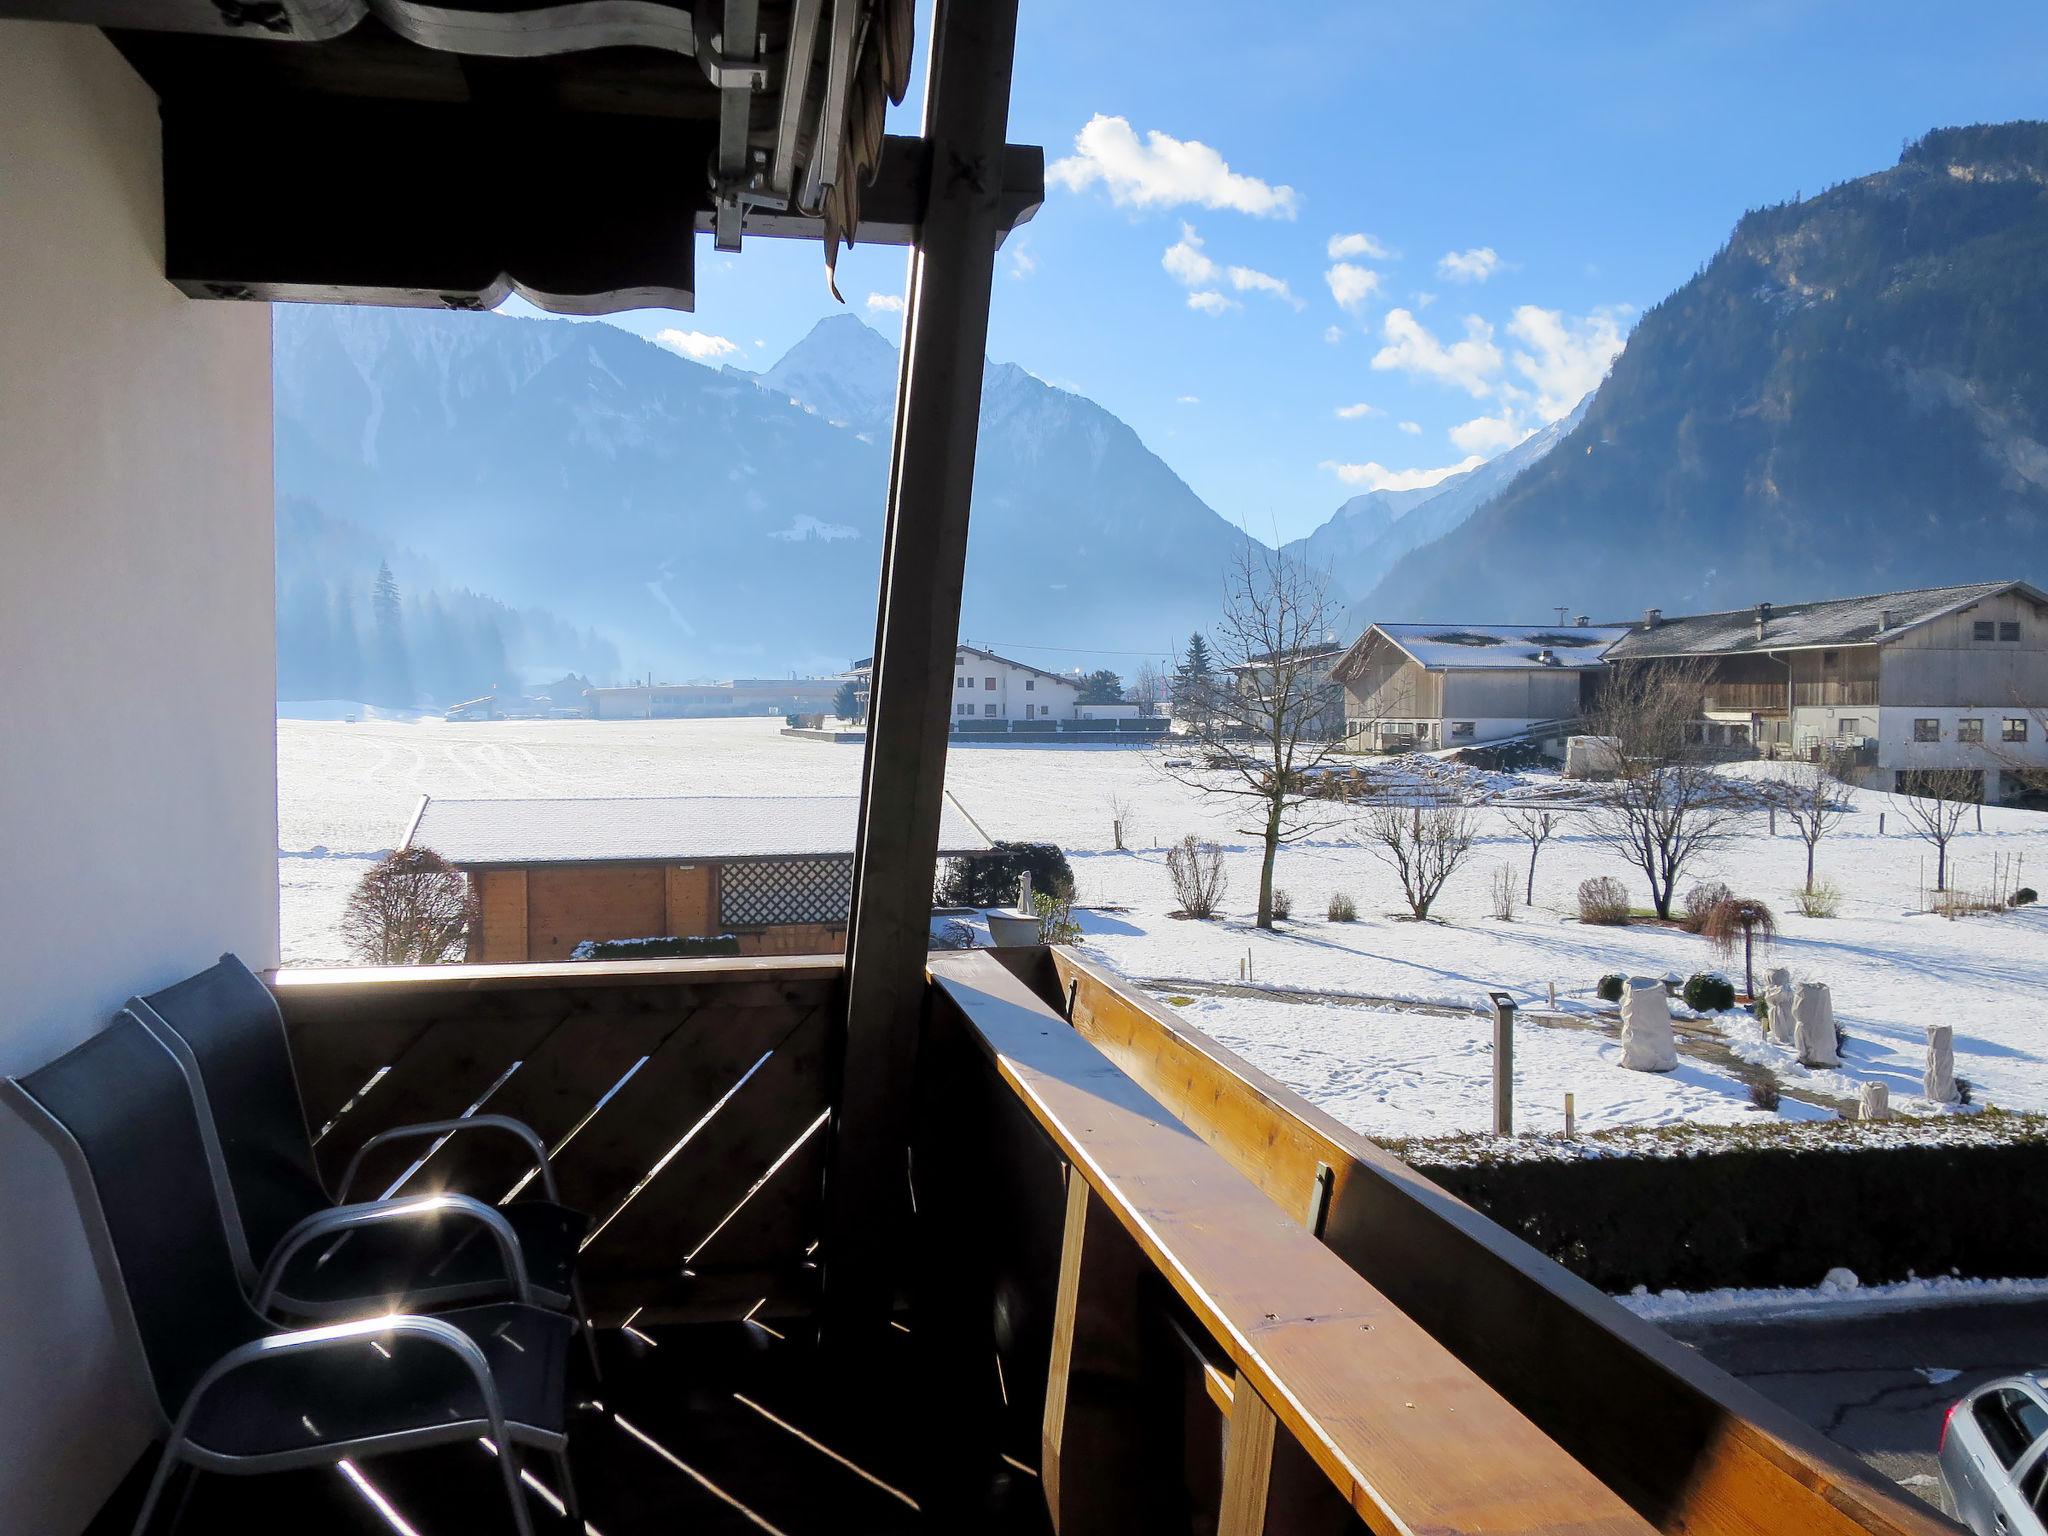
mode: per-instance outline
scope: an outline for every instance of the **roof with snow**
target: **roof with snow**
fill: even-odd
[[[467,867],[577,863],[765,859],[854,853],[859,801],[855,796],[807,797],[729,797],[455,800],[424,798],[403,846],[431,848],[453,864]],[[991,844],[949,799],[941,808],[939,853],[954,856],[989,851]]]
[[[1570,670],[1599,667],[1611,646],[1628,633],[1626,626],[1584,626],[1421,623],[1385,623],[1372,625],[1365,638],[1378,634],[1429,670]]]
[[[1643,620],[1627,628],[1625,637],[1608,652],[1611,660],[1751,652],[1882,643],[1907,630],[2005,592],[2017,590],[2037,604],[2048,604],[2048,595],[2024,582],[2010,580],[1915,589],[1829,600],[1771,606],[1766,615],[1757,607],[1701,615],[1662,617],[1653,629]],[[1758,634],[1758,617],[1763,617],[1763,635]]]

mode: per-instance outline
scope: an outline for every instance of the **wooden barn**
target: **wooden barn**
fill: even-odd
[[[485,963],[562,960],[585,941],[731,935],[742,955],[822,953],[844,948],[860,802],[850,797],[703,797],[449,800],[423,796],[403,846],[431,849],[469,873],[482,915],[470,959]],[[942,808],[938,857],[970,857],[992,846],[950,801]]]

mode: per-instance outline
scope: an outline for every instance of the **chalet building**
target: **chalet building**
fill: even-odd
[[[850,904],[858,797],[712,797],[452,800],[423,797],[403,846],[430,848],[470,875],[482,916],[470,959],[487,963],[564,960],[584,941],[732,935],[743,955],[822,953],[843,947]],[[972,857],[992,846],[949,801],[941,814],[939,857]]]
[[[1486,1532],[1493,1536],[1941,1536],[1955,1529],[1906,1491],[1072,948],[932,953],[933,862],[947,846],[945,723],[970,663],[958,637],[991,292],[1000,244],[1043,200],[1044,151],[1006,140],[1019,0],[413,4],[403,0],[0,0],[0,654],[10,655],[0,785],[0,927],[8,941],[0,1041],[0,1532],[39,1536],[139,1531],[696,1532]],[[578,866],[649,870],[599,925],[638,930],[794,915],[847,935],[807,955],[312,969],[280,965],[270,303],[330,302],[487,311],[515,292],[557,314],[694,307],[697,286],[775,240],[910,247],[865,772],[857,806],[751,802],[744,816],[684,812],[449,810],[418,829],[484,870],[523,873],[525,943]],[[295,1252],[334,1288],[310,1319],[262,1277]],[[792,907],[769,908],[760,867],[837,858]],[[719,433],[677,438],[678,486],[730,473]],[[917,135],[884,132],[913,75],[926,81]],[[181,1054],[143,1016],[211,1040]]]
[[[1373,624],[1342,656],[1331,673],[1343,689],[1344,739],[1357,750],[1442,749],[1522,737],[1548,723],[1565,724],[1579,715],[1609,648],[1628,632],[1621,626],[1593,626],[1582,620],[1572,627],[1403,623]]]
[[[1295,687],[1324,701],[1305,734],[1311,739],[1336,740],[1345,734],[1345,694],[1333,676],[1336,666],[1346,653],[1346,648],[1333,642],[1325,645],[1309,646],[1257,656],[1225,668],[1231,675],[1231,684],[1239,693],[1256,699],[1272,693],[1278,669],[1283,661],[1291,663],[1286,669]]]
[[[2019,774],[2048,771],[2048,595],[2020,580],[1921,589],[1679,617],[1652,610],[1605,651],[1608,663],[1682,657],[1709,658],[1713,668],[1702,710],[1709,721],[1743,729],[1765,753],[1829,761],[1850,781],[1887,789],[1908,789],[1922,771],[1960,769],[1974,776],[1986,801],[2002,799]]]
[[[739,679],[721,683],[640,685],[592,688],[584,695],[590,713],[598,719],[656,719],[780,715],[829,711],[846,676],[823,678]]]

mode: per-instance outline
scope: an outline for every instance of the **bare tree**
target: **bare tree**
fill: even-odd
[[[1560,818],[1552,811],[1527,808],[1513,808],[1504,813],[1508,825],[1531,845],[1525,893],[1525,905],[1533,905],[1533,885],[1540,848],[1554,835]]]
[[[1768,783],[1774,804],[1790,818],[1806,846],[1805,892],[1812,893],[1815,876],[1815,858],[1818,842],[1848,815],[1849,803],[1839,795],[1835,779],[1821,765],[1795,764],[1779,770]]]
[[[373,964],[430,964],[463,958],[469,934],[478,920],[478,907],[467,876],[429,848],[406,848],[388,854],[364,874],[345,902],[340,933],[356,955]]]
[[[1616,777],[1600,787],[1598,803],[1589,820],[1593,835],[1645,874],[1656,915],[1668,921],[1675,886],[1688,861],[1730,834],[1743,806],[1735,787],[1713,769],[1696,727],[1711,665],[1704,659],[1624,663],[1609,670],[1587,718],[1590,733],[1608,739],[1616,756]]]
[[[1108,795],[1108,807],[1112,824],[1113,846],[1116,851],[1124,851],[1126,847],[1125,839],[1132,831],[1132,802],[1127,798],[1113,791]]]
[[[1131,683],[1125,687],[1125,700],[1138,705],[1142,716],[1158,715],[1160,704],[1168,697],[1168,687],[1164,675],[1155,663],[1147,661],[1138,668]]]
[[[1371,846],[1370,851],[1395,870],[1411,912],[1417,920],[1425,919],[1447,881],[1474,846],[1474,828],[1470,812],[1461,804],[1446,798],[1404,805],[1390,800],[1369,806],[1363,825]]]
[[[1281,554],[1247,542],[1228,574],[1223,614],[1212,647],[1217,671],[1206,685],[1183,680],[1191,736],[1202,750],[1187,760],[1197,766],[1165,769],[1170,776],[1203,792],[1241,800],[1249,823],[1239,833],[1261,839],[1263,854],[1256,920],[1259,928],[1273,927],[1273,881],[1278,848],[1345,820],[1343,807],[1308,794],[1314,771],[1339,749],[1321,730],[1335,688],[1325,669],[1327,639],[1336,611],[1325,579]]]
[[[1981,780],[1975,770],[1950,768],[1919,771],[1908,775],[1898,797],[1912,831],[1937,849],[1936,891],[1946,891],[1946,865],[1948,845],[1959,829],[1962,819],[1981,796]]]

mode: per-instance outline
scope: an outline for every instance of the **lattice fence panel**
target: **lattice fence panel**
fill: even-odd
[[[852,857],[819,857],[786,860],[728,863],[721,872],[721,924],[728,927],[789,924],[844,923],[849,915],[853,868]]]

